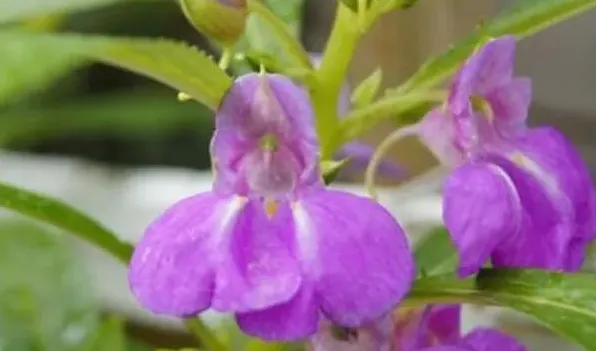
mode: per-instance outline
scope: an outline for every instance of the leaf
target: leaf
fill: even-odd
[[[13,102],[23,95],[43,90],[57,79],[76,68],[81,66],[86,62],[83,58],[74,56],[69,51],[59,47],[55,47],[51,43],[27,40],[23,40],[19,37],[12,37],[0,31],[0,55],[1,59],[0,70],[0,106]],[[38,61],[43,57],[43,65]],[[28,1],[19,1],[25,5]],[[0,9],[0,17],[3,13]]]
[[[99,328],[86,340],[84,345],[78,351],[127,351],[127,343],[124,331],[124,324],[122,320],[114,316],[109,316],[104,320]]]
[[[25,106],[9,109],[5,112],[0,114],[0,145],[5,145],[13,143],[25,143],[51,137],[66,135],[91,135],[102,133],[127,137],[150,135],[162,135],[181,128],[191,128],[197,130],[197,133],[210,133],[212,129],[212,113],[205,108],[192,104],[178,102],[173,94],[152,90],[134,91],[124,95],[120,92],[101,95],[95,97],[79,99],[68,103],[61,103],[39,106]]]
[[[346,158],[339,161],[330,160],[321,162],[321,171],[323,175],[324,183],[328,185],[334,182],[337,177],[342,169],[348,164],[350,158]]]
[[[128,70],[153,79],[185,93],[212,109],[216,109],[232,82],[230,78],[207,56],[187,44],[166,39],[146,39],[75,35],[71,34],[48,34],[13,31],[0,32],[0,41],[25,42],[29,45],[37,45],[56,48],[69,53],[75,57],[82,57],[99,61]]]
[[[365,107],[371,103],[377,94],[381,84],[383,76],[381,68],[377,68],[374,72],[361,82],[354,90],[351,96],[351,101],[354,107],[357,108]]]
[[[431,277],[420,279],[414,284],[406,303],[422,304],[431,303],[470,303],[508,307],[527,314],[567,339],[577,343],[590,351],[596,350],[594,339],[596,332],[596,275],[584,273],[570,274],[533,270],[509,269],[483,269],[476,279],[458,280],[451,275]]]
[[[596,6],[596,0],[526,0],[517,2],[492,20],[487,22],[474,33],[442,54],[427,61],[417,72],[398,88],[389,92],[391,94],[403,93],[419,89],[429,88],[441,82],[454,72],[460,65],[473,51],[479,45],[488,38],[502,36],[508,34],[515,35],[519,38],[524,38],[549,27],[570,17],[592,9]]]
[[[64,237],[28,222],[4,219],[0,224],[0,330],[2,350],[28,350],[67,351],[75,349],[82,343],[84,338],[95,329],[97,322],[97,307],[93,299],[89,280]]]
[[[130,244],[120,240],[116,235],[92,219],[71,207],[57,200],[23,189],[0,182],[0,206],[29,217],[34,218],[53,225],[69,232],[85,240],[110,253],[116,258],[125,263],[128,261],[133,249]]]
[[[19,0],[2,0],[0,3],[0,23],[7,22],[19,21],[42,15],[53,14],[62,14],[77,11],[91,9],[106,5],[125,1],[123,0],[29,0],[25,1]]]
[[[341,120],[340,130],[342,137],[340,141],[344,143],[356,138],[373,127],[382,120],[392,117],[405,115],[413,111],[417,111],[422,107],[429,106],[429,103],[436,103],[444,98],[444,93],[431,91],[427,92],[422,91],[399,95],[394,95],[386,96],[365,107],[355,110],[351,112]]]
[[[294,38],[300,38],[304,4],[305,0],[265,0],[265,2],[271,10],[288,28]]]
[[[414,252],[415,260],[420,276],[427,276],[447,273],[455,270],[457,263],[457,254],[454,246],[450,239],[449,234],[444,227],[439,227],[432,230],[420,243],[416,245]]]
[[[295,70],[297,69],[311,71],[312,67],[309,58],[299,41],[297,35],[298,33],[294,30],[266,5],[257,0],[248,0],[248,5],[250,12],[246,27],[245,34],[236,46],[234,51],[241,52],[251,52],[253,57],[267,57],[274,61],[275,67],[286,69]],[[280,1],[269,0],[275,2],[274,9],[278,11],[288,5],[289,0]],[[302,0],[292,0],[293,9],[289,9],[290,12],[297,12],[302,5]],[[289,17],[284,15],[286,19]]]

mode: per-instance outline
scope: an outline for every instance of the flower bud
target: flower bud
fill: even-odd
[[[180,4],[185,15],[192,25],[196,28],[221,44],[225,46],[233,45],[240,37],[243,33],[245,29],[246,19],[248,14],[246,0],[180,0]]]

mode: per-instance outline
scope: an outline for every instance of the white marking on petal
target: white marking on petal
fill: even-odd
[[[214,214],[209,220],[213,220],[218,222],[218,226],[215,228],[215,232],[213,236],[213,246],[217,246],[221,244],[226,243],[229,239],[226,234],[230,228],[230,225],[233,224],[238,214],[248,202],[248,198],[237,196],[233,196],[227,204],[217,211]]]
[[[492,164],[488,164],[489,169],[499,175],[504,180],[511,192],[512,196],[514,196],[515,206],[515,213],[517,214],[515,219],[517,223],[516,235],[521,229],[523,208],[522,205],[521,200],[517,191],[517,189],[514,183],[507,173],[502,169],[496,165]]]
[[[300,257],[303,263],[303,268],[309,270],[316,266],[317,249],[316,230],[314,226],[309,214],[300,203],[296,202],[291,205],[295,226],[295,233],[297,246]]]

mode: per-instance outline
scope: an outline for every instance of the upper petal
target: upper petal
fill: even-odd
[[[515,137],[523,135],[527,130],[526,121],[531,100],[531,93],[532,89],[531,80],[527,78],[516,78],[486,94],[486,99],[488,100],[493,113],[492,125],[500,136],[507,138]]]
[[[427,113],[418,125],[418,135],[422,141],[430,150],[441,163],[450,166],[455,166],[460,164],[464,159],[465,155],[459,146],[463,143],[457,139],[458,135],[455,130],[453,116],[441,108],[436,108]]]
[[[298,249],[308,274],[314,277],[316,283],[315,287],[323,312],[329,320],[343,326],[358,326],[381,316],[393,308],[408,291],[415,274],[413,258],[408,246],[407,239],[403,230],[389,212],[373,200],[340,191],[323,190],[310,193],[303,197],[294,208]]]
[[[478,95],[483,96],[490,91],[497,87],[502,85],[512,79],[516,40],[514,36],[505,36],[490,41],[470,57],[462,68],[458,71],[451,85],[448,101],[450,107],[455,114],[459,114],[468,108],[470,98],[474,95]]]
[[[213,293],[214,272],[218,254],[222,247],[218,238],[224,237],[230,224],[243,205],[235,198],[221,198],[209,192],[187,198],[172,206],[149,226],[135,250],[130,263],[129,282],[133,293],[144,306],[154,312],[177,315],[193,315],[209,307]]]
[[[302,282],[302,278],[299,262],[292,251],[294,234],[290,212],[287,206],[282,204],[271,218],[265,213],[265,204],[259,200],[251,200],[238,216],[230,230],[225,257],[218,264],[215,279],[215,291],[213,296],[212,307],[220,311],[244,312],[266,308],[290,300],[297,292]]]
[[[457,248],[459,256],[459,275],[464,276],[475,273],[488,259],[497,245],[506,238],[514,235],[519,231],[521,222],[521,209],[515,188],[508,176],[503,170],[494,164],[482,162],[470,162],[456,169],[447,179],[444,185],[443,218],[446,226]]]
[[[237,314],[236,317],[238,325],[245,333],[266,340],[297,340],[305,338],[315,333],[319,324],[319,306],[317,302],[311,285],[307,281],[294,297],[290,300],[286,302],[263,310]]]
[[[495,329],[487,328],[477,328],[465,336],[459,345],[466,346],[471,351],[525,351],[526,349],[523,344],[522,344],[512,337]]]

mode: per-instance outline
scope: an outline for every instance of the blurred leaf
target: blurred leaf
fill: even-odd
[[[127,343],[125,338],[124,329],[123,330],[124,325],[123,321],[116,317],[110,316],[103,321],[101,325],[90,337],[86,339],[84,344],[78,351],[127,351]]]
[[[330,160],[321,162],[321,171],[323,175],[324,183],[327,185],[333,183],[341,171],[349,162],[349,158],[346,158],[339,161]]]
[[[441,274],[454,271],[457,264],[457,254],[454,246],[450,239],[449,234],[445,227],[439,227],[432,230],[421,242],[417,244],[414,251],[415,260],[420,276]]]
[[[378,92],[383,78],[382,71],[379,67],[374,72],[361,82],[354,90],[351,96],[351,102],[355,108],[359,108],[364,107],[370,104],[373,100]]]
[[[386,96],[365,107],[352,111],[341,120],[341,133],[342,137],[340,141],[342,143],[352,140],[361,135],[383,120],[392,117],[407,115],[413,111],[418,111],[422,107],[427,107],[429,103],[435,103],[442,100],[445,96],[444,92],[430,91],[421,91],[404,94]]]
[[[5,145],[13,143],[25,143],[29,141],[38,141],[43,138],[66,135],[83,135],[103,133],[128,137],[143,135],[161,135],[183,128],[192,128],[198,131],[204,130],[209,134],[212,128],[212,113],[205,108],[192,104],[178,102],[174,95],[151,90],[126,93],[118,92],[47,106],[26,106],[10,109],[4,113],[0,113],[0,145]]]
[[[477,31],[461,42],[456,44],[443,54],[429,60],[411,77],[403,84],[393,91],[389,91],[390,94],[403,93],[417,89],[429,88],[441,82],[454,72],[460,65],[473,51],[479,45],[489,38],[512,34],[520,38],[524,38],[549,27],[570,17],[592,9],[596,6],[596,0],[524,0],[518,1],[495,18],[482,25]]]
[[[231,79],[208,57],[193,47],[183,43],[165,39],[145,39],[74,35],[64,34],[41,34],[13,31],[0,32],[0,41],[27,43],[28,45],[52,47],[56,50],[60,49],[65,53],[69,53],[75,57],[80,56],[100,61],[112,65],[129,70],[138,74],[149,77],[185,93],[212,109],[216,109],[231,84]]]
[[[19,21],[42,15],[53,14],[63,14],[71,12],[90,9],[119,2],[123,2],[126,0],[25,0],[2,0],[0,3],[0,23],[7,22]]]
[[[59,201],[46,196],[40,195],[33,192],[0,182],[0,206],[29,217],[34,218],[53,225],[69,232],[108,252],[121,261],[127,263],[133,249],[131,245],[121,240],[113,233],[92,219],[71,207]]]
[[[42,90],[46,88],[57,79],[76,68],[81,66],[86,61],[82,58],[77,57],[60,47],[56,47],[51,43],[40,41],[21,40],[17,37],[12,37],[0,31],[0,105],[11,103],[26,94]],[[19,0],[22,4],[28,2]],[[42,57],[44,62],[39,62]]]
[[[567,339],[581,345],[587,350],[596,350],[594,339],[596,332],[596,275],[583,273],[573,274],[532,270],[506,269],[483,269],[475,280],[458,280],[451,274],[420,279],[414,284],[406,303],[424,304],[429,303],[468,303],[508,307],[527,314]]]
[[[0,225],[0,336],[0,346],[3,350],[28,351],[38,350],[53,351],[65,351],[77,349],[84,339],[96,327],[96,306],[92,298],[89,281],[71,251],[64,237],[56,235],[29,222],[3,221]]]
[[[292,22],[288,22],[292,13],[298,13],[302,7],[303,0],[269,0],[263,4],[258,0],[248,0],[249,8],[251,12],[247,21],[245,33],[234,48],[235,52],[249,53],[252,58],[258,59],[263,58],[263,64],[273,66],[279,72],[284,73],[288,70],[311,71],[310,59],[298,40],[298,32],[291,27]],[[274,11],[283,11],[278,13]]]
[[[285,23],[293,37],[300,38],[301,32],[304,4],[304,0],[266,0],[264,1],[269,7],[273,13],[279,17],[281,21]]]

